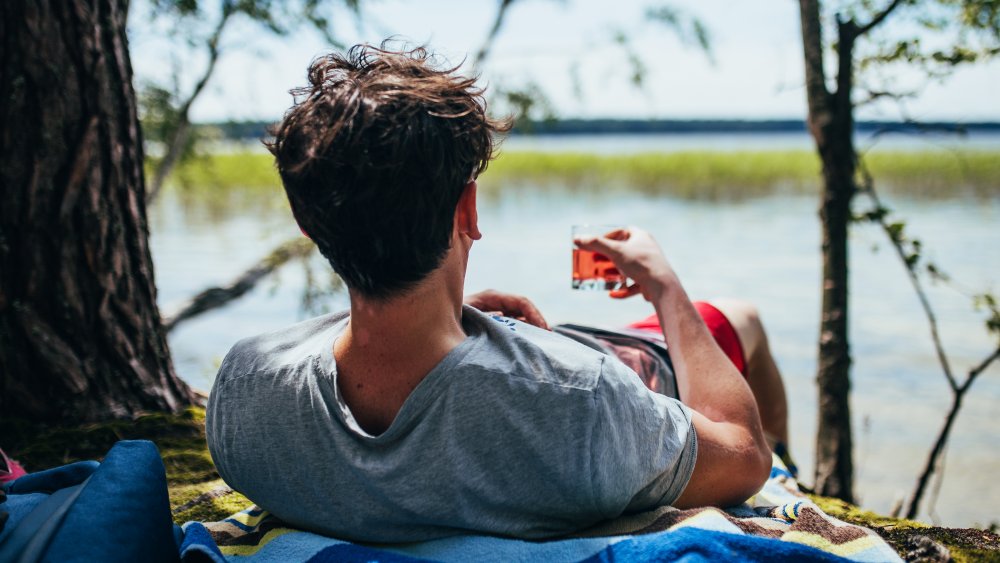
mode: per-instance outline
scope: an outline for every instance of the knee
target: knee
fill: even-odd
[[[709,302],[725,315],[739,337],[744,353],[748,359],[765,342],[766,337],[758,308],[753,303],[743,300],[725,298],[727,299],[715,299]]]
[[[713,299],[710,303],[725,315],[730,322],[736,328],[743,326],[760,330],[763,328],[761,323],[759,310],[753,303],[744,300],[728,298],[723,298],[719,299]]]

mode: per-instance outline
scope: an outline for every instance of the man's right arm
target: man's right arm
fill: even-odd
[[[698,453],[693,473],[683,493],[673,504],[680,508],[709,505],[728,506],[741,503],[758,491],[768,476],[771,464],[771,455],[765,440],[754,397],[744,379],[717,345],[686,294],[682,285],[653,238],[642,230],[632,228],[598,238],[577,241],[578,247],[606,254],[623,273],[634,280],[635,284],[614,296],[625,297],[641,293],[655,308],[669,348],[682,401],[693,410],[693,423],[698,439]]]

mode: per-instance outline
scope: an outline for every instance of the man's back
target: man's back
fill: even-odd
[[[461,320],[468,338],[452,351],[414,389],[389,428],[378,436],[369,435],[358,425],[339,393],[332,344],[348,322],[347,313],[329,315],[237,344],[224,361],[209,402],[208,435],[210,449],[221,474],[230,485],[291,524],[348,539],[391,542],[420,540],[469,532],[481,532],[532,538],[563,534],[624,512],[672,502],[682,492],[693,469],[697,448],[689,410],[678,402],[647,391],[635,375],[616,360],[554,334],[508,319],[490,318],[467,306]]]

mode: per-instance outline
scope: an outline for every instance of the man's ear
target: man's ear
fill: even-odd
[[[478,227],[477,196],[477,184],[475,180],[470,180],[464,187],[456,208],[454,225],[458,233],[467,235],[473,240],[478,240],[483,237]]]

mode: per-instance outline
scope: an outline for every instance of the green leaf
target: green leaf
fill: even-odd
[[[905,226],[905,222],[899,221],[888,224],[885,228],[891,239],[895,242],[902,242],[903,238],[903,234]]]
[[[928,262],[925,267],[928,274],[932,280],[937,281],[946,282],[950,281],[950,277],[942,271],[933,263]]]
[[[878,223],[887,216],[890,212],[888,208],[881,206],[867,211],[859,215],[855,215],[852,219],[856,222],[860,222],[865,221],[874,223]]]

